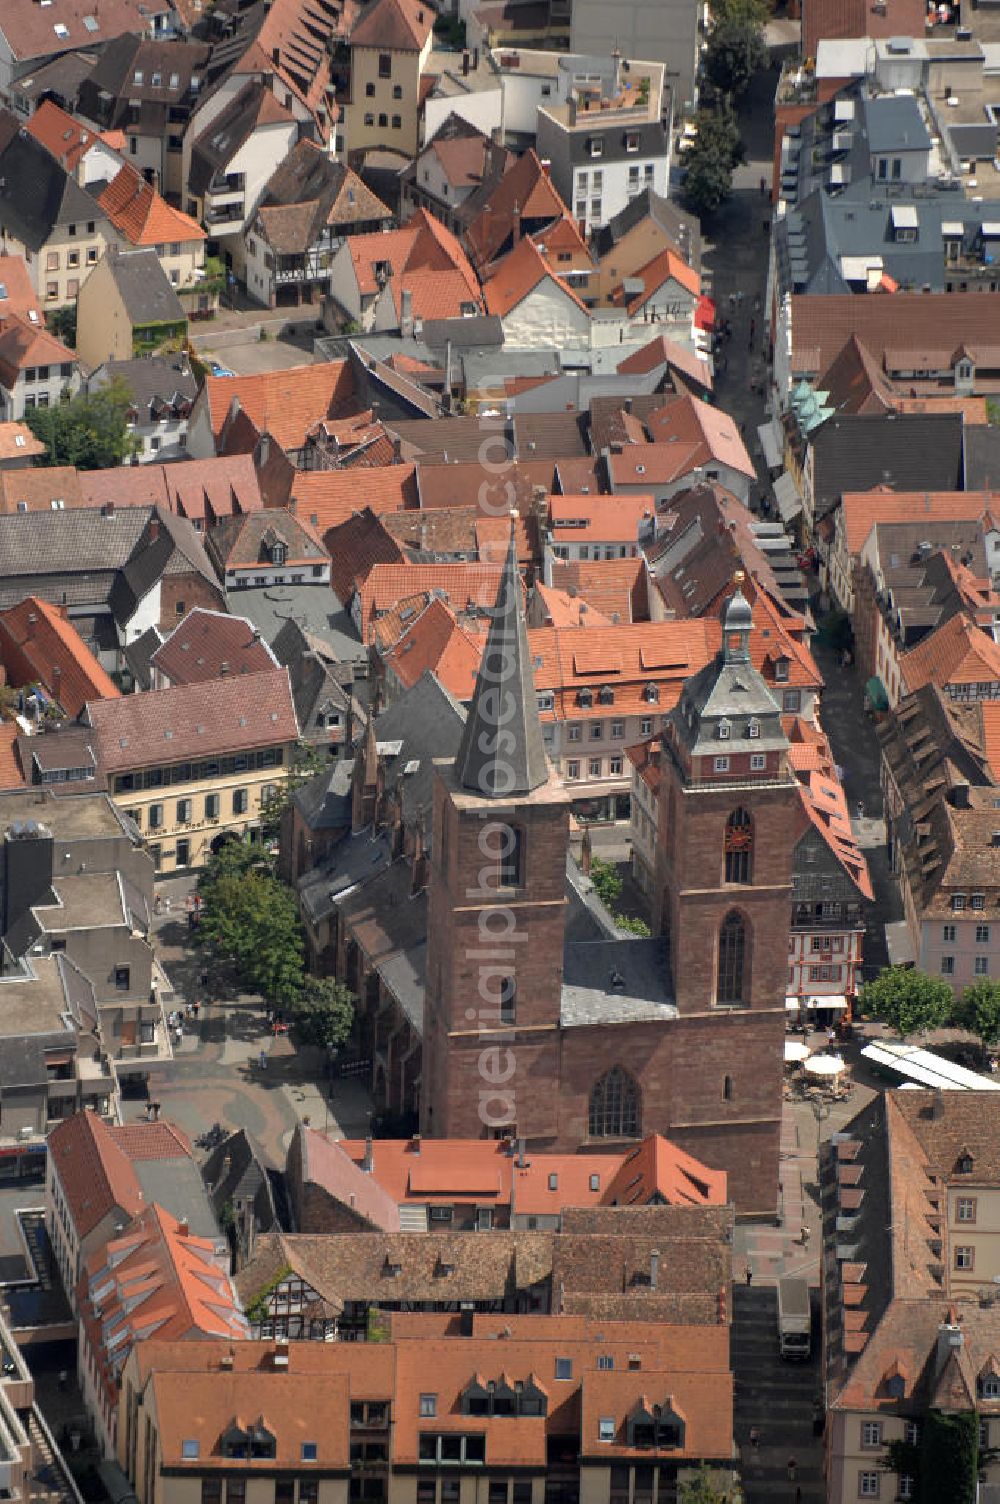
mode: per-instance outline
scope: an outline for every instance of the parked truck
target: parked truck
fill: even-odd
[[[779,1351],[781,1358],[792,1360],[808,1360],[811,1350],[811,1308],[808,1282],[803,1278],[791,1277],[780,1279],[777,1286]]]

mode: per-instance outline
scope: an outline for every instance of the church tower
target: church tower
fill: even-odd
[[[434,1137],[479,1137],[517,1132],[538,1141],[556,1132],[559,1070],[559,1033],[565,915],[566,856],[569,838],[569,796],[547,763],[527,639],[513,525],[489,632],[456,761],[436,763],[428,902],[428,933],[420,1104],[421,1132]]]
[[[688,682],[664,732],[662,765],[664,778],[657,843],[661,931],[666,935],[675,999],[681,1015],[711,1010],[783,1010],[787,967],[786,941],[791,909],[791,881],[798,795],[779,707],[750,657],[751,608],[738,590],[724,608],[722,648],[716,659]]]

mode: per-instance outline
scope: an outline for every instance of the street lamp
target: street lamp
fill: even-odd
[[[811,1104],[812,1110],[817,1122],[817,1161],[819,1156],[822,1128],[822,1124],[830,1114],[830,1104],[818,1097],[813,1097]]]

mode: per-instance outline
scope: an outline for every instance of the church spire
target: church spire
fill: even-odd
[[[511,537],[485,647],[455,766],[461,786],[489,798],[504,799],[527,794],[547,781],[548,771],[529,653],[517,558],[515,511],[511,520]]]

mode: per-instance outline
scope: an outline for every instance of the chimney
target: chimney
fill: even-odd
[[[411,1151],[415,1154],[419,1155],[421,1151],[421,1135],[418,1133],[413,1135],[411,1142]]]
[[[222,678],[228,677],[231,671],[229,661],[223,660],[220,664],[219,673]]]
[[[467,77],[470,70],[470,54],[467,48],[463,51],[462,58],[462,73],[463,77]]]
[[[27,636],[29,640],[34,638],[38,619],[36,613],[32,611],[29,614],[27,620]]]
[[[270,438],[269,434],[265,433],[260,436],[258,451],[258,466],[262,468],[268,463],[270,456]]]
[[[522,1169],[526,1167],[527,1162],[525,1157],[526,1145],[526,1141],[523,1137],[518,1139],[518,1144],[517,1167]]]
[[[547,158],[542,158],[540,161],[540,165],[543,172],[546,177],[551,177],[551,159]]]
[[[947,1319],[939,1327],[936,1348],[936,1374],[940,1374],[953,1353],[957,1355],[963,1347],[964,1337],[956,1318],[954,1308],[950,1308]]]
[[[366,1135],[365,1144],[365,1150],[362,1168],[365,1173],[370,1174],[373,1172],[373,1140],[370,1132]]]
[[[621,84],[621,66],[622,58],[620,52],[616,46],[612,53],[613,70],[612,87],[612,92],[613,96],[617,96],[620,92]]]
[[[651,1289],[656,1290],[658,1286],[658,1278],[660,1255],[659,1250],[653,1250],[650,1255],[650,1285]]]
[[[220,1360],[220,1368],[227,1371],[233,1370],[235,1366],[235,1351],[231,1349],[223,1354]]]
[[[178,1222],[177,1228],[177,1232],[180,1237],[188,1237],[190,1234],[189,1224],[186,1218]]]
[[[400,437],[395,436],[392,442],[393,464],[398,465],[402,463],[402,442]]]
[[[286,508],[293,517],[297,514],[298,502],[298,498],[292,494],[288,499]]]
[[[115,505],[113,500],[107,500],[102,507],[102,515],[109,518],[115,516]]]
[[[473,1335],[474,1313],[474,1309],[471,1303],[467,1302],[463,1302],[460,1307],[460,1335],[464,1337],[470,1337]]]
[[[944,1115],[945,1109],[944,1094],[942,1089],[936,1088],[933,1093],[931,1107],[931,1116],[935,1119],[941,1119]]]
[[[406,338],[412,337],[413,331],[412,289],[402,288],[400,303],[400,332]]]
[[[277,46],[272,49],[272,60],[275,66],[280,66],[280,50]]]
[[[153,543],[159,539],[160,523],[158,517],[154,514],[149,523],[149,542]]]

